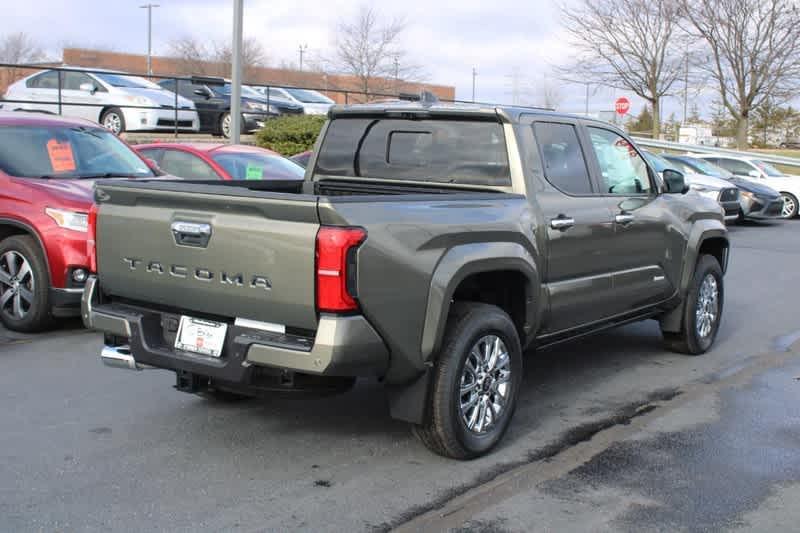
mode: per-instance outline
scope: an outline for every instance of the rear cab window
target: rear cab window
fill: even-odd
[[[552,185],[564,193],[572,195],[587,195],[593,192],[588,170],[575,127],[573,124],[546,122],[535,122],[533,127],[543,166],[546,180]]]
[[[316,163],[315,172],[316,176],[394,180],[485,186],[512,186],[505,137],[502,124],[492,120],[422,119],[378,118],[337,118],[330,123]]]

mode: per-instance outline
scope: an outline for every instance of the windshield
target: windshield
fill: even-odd
[[[752,160],[751,162],[767,175],[771,177],[781,177],[785,175],[784,173],[780,171],[770,164],[760,160]]]
[[[284,88],[285,91],[301,102],[306,103],[313,103],[332,104],[333,102],[331,99],[315,91],[302,89],[288,88]]]
[[[153,173],[141,158],[111,132],[98,127],[38,126],[0,126],[0,168],[8,175],[20,177],[86,178],[111,176],[128,177],[154,177]]]
[[[264,95],[258,92],[251,87],[242,84],[241,91],[241,95],[244,97],[263,99]],[[215,93],[225,95],[231,95],[232,87],[230,83],[227,83],[223,86],[211,85],[210,87]]]
[[[304,176],[304,169],[293,162],[281,156],[264,153],[242,152],[216,152],[211,157],[229,173],[234,180],[260,180],[264,179],[275,180],[302,180]]]
[[[139,77],[107,73],[96,73],[93,75],[113,87],[128,88],[152,89],[163,90],[162,87],[144,78]]]
[[[687,164],[697,169],[701,173],[705,175],[726,179],[731,178],[734,174],[716,165],[704,160],[692,158],[684,158]]]
[[[667,169],[675,169],[675,166],[670,164],[667,160],[650,152],[644,152],[645,156],[650,164],[653,166],[656,171],[660,173]]]

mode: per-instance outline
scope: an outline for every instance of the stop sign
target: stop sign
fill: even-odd
[[[617,114],[621,115],[625,115],[629,111],[630,107],[630,101],[625,97],[619,97],[615,102],[615,109]]]

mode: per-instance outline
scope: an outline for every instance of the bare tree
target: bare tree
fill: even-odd
[[[575,64],[560,69],[564,78],[570,81],[583,83],[588,79],[598,84],[630,91],[646,100],[652,108],[653,121],[652,130],[654,138],[658,137],[660,130],[659,116],[661,99],[668,93],[683,72],[682,63],[686,47],[677,20],[677,0],[581,0],[576,4],[562,7],[563,24],[580,52],[580,58]]]
[[[690,30],[707,44],[711,56],[698,63],[698,68],[705,70],[719,92],[722,103],[736,121],[736,139],[739,150],[747,147],[748,124],[751,114],[769,98],[778,103],[789,100],[797,90],[800,77],[800,14],[794,2],[783,0],[678,0]]]
[[[21,64],[34,62],[43,60],[45,56],[43,49],[29,36],[24,33],[20,32],[8,35],[0,39],[0,62],[7,63]]]
[[[31,63],[41,61],[45,58],[45,54],[43,50],[31,37],[24,33],[20,32],[7,35],[0,39],[0,63],[20,64]],[[7,86],[23,76],[35,72],[25,69],[11,68],[0,69],[0,91],[4,91]]]
[[[353,20],[341,20],[336,28],[335,55],[330,61],[334,69],[351,75],[358,79],[360,89],[368,98],[370,93],[392,90],[399,91],[400,83],[404,81],[418,81],[422,76],[420,67],[411,63],[407,58],[407,53],[400,46],[400,37],[407,26],[406,21],[400,17],[384,22],[377,11],[372,6],[362,5]]]
[[[538,104],[546,108],[556,110],[563,101],[563,94],[559,85],[548,79],[544,79],[538,87]]]
[[[213,42],[208,45],[191,36],[185,36],[169,43],[169,55],[178,60],[178,69],[180,74],[189,75],[203,75],[230,76],[231,70],[232,50],[230,42]],[[263,66],[267,64],[267,56],[263,47],[259,41],[250,37],[243,40],[242,55],[243,70],[246,78],[251,77],[252,69]]]

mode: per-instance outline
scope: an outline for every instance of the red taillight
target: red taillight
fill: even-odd
[[[97,216],[99,208],[97,204],[92,204],[88,214],[87,243],[87,253],[90,271],[93,273],[97,273],[97,262],[96,239],[96,232]]]
[[[354,311],[358,309],[358,305],[354,298],[353,293],[355,286],[355,249],[366,239],[366,231],[360,228],[352,228],[323,226],[318,230],[316,245],[317,310],[321,312],[331,312],[338,313]]]

